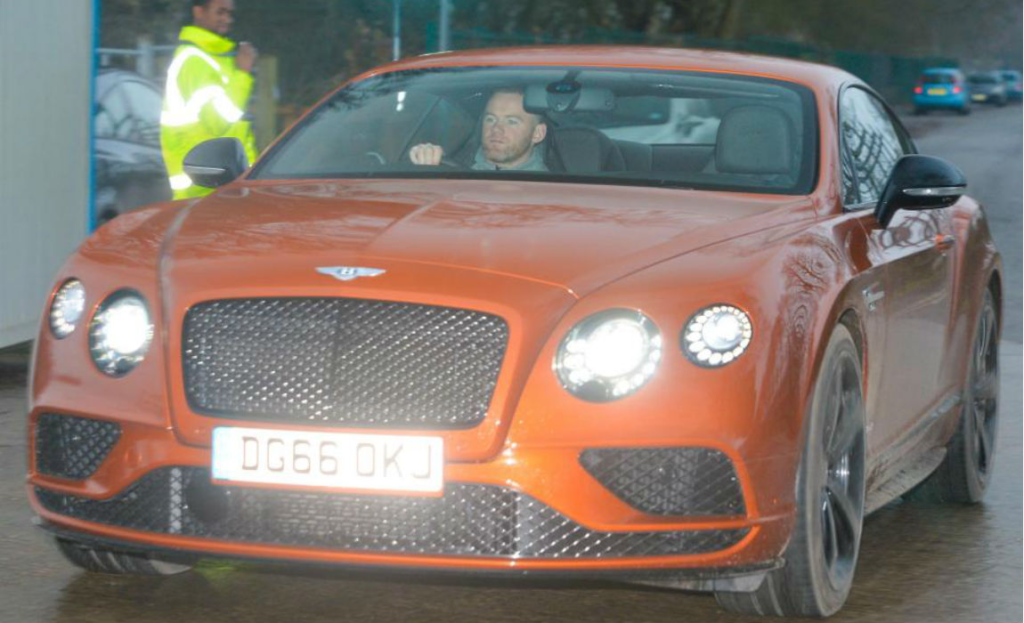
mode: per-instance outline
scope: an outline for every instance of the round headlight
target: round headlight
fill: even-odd
[[[604,402],[624,397],[636,391],[648,381],[654,373],[662,354],[662,339],[657,328],[651,320],[639,312],[622,309],[614,309],[591,315],[573,327],[562,341],[552,365],[564,388],[579,398],[594,402]]]
[[[681,346],[685,354],[692,362],[704,367],[718,367],[729,363],[742,354],[749,345],[752,338],[752,326],[749,316],[741,310],[731,305],[720,304],[707,307],[699,311],[687,322],[682,335]]]
[[[52,333],[59,339],[66,337],[74,331],[84,312],[86,296],[85,289],[81,282],[75,279],[70,279],[61,286],[53,298],[49,313],[49,322]]]
[[[145,300],[137,293],[127,290],[114,293],[103,302],[91,322],[89,334],[90,351],[94,361],[101,371],[111,376],[121,376],[131,371],[142,361],[152,340],[153,327]]]

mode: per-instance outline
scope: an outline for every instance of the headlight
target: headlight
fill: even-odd
[[[81,318],[84,310],[86,295],[84,287],[81,282],[75,279],[70,279],[61,286],[53,298],[49,312],[49,322],[52,333],[59,339],[65,338],[73,332]]]
[[[152,340],[153,328],[145,300],[139,294],[129,290],[122,290],[111,295],[103,302],[91,322],[89,334],[90,351],[94,361],[101,371],[111,376],[121,376],[131,371],[142,361]]]
[[[579,398],[594,402],[605,402],[624,397],[636,391],[648,381],[654,373],[662,354],[662,339],[657,328],[651,320],[639,312],[622,309],[613,309],[591,315],[573,327],[562,341],[552,365],[564,388]]]
[[[720,304],[704,308],[691,317],[684,329],[681,341],[682,350],[692,362],[704,367],[718,367],[729,363],[742,354],[749,345],[752,338],[752,326],[749,316],[741,310],[731,305]]]

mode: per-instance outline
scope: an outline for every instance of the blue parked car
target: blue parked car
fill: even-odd
[[[956,68],[934,68],[925,70],[915,86],[913,100],[915,114],[923,114],[934,109],[951,109],[965,115],[971,113],[971,93],[962,73]]]
[[[1010,99],[1021,100],[1024,93],[1024,88],[1022,88],[1022,76],[1020,72],[1013,70],[1003,70],[998,72],[1002,77],[1006,85],[1007,94]]]

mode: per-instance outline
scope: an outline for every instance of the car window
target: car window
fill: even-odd
[[[103,95],[97,106],[96,113],[96,132],[98,137],[105,138],[115,138],[123,140],[127,140],[130,130],[130,112],[120,86],[115,86]]]
[[[973,84],[994,84],[998,82],[995,76],[988,74],[974,74],[970,76],[967,81]]]
[[[921,82],[932,84],[952,84],[956,82],[954,74],[944,73],[926,73],[921,77]]]
[[[849,88],[843,91],[840,103],[840,113],[843,154],[843,205],[854,205],[877,201],[897,160],[912,149],[908,138],[901,139],[901,132],[892,120],[884,106],[865,90],[857,88]]]
[[[114,137],[114,121],[109,111],[101,105],[97,104],[94,110],[94,132],[96,137],[105,139]]]
[[[706,73],[579,68],[457,67],[387,73],[349,85],[327,100],[279,142],[254,168],[250,179],[405,177],[486,178],[514,175],[577,183],[618,183],[805,195],[813,189],[816,174],[817,124],[813,93],[801,85],[757,77]],[[525,170],[495,165],[484,142],[487,105],[500,92],[517,96],[524,120],[545,126],[546,132],[537,149],[542,165]],[[410,149],[424,143],[441,147],[444,156],[439,166],[412,164]]]
[[[162,104],[161,94],[151,86],[142,82],[131,80],[122,84],[123,94],[128,101],[131,115],[129,132],[131,139],[136,142],[159,145],[159,123]]]
[[[610,114],[595,115],[588,119],[578,115],[569,123],[588,124],[600,129],[612,139],[638,141],[653,144],[672,144],[715,145],[719,126],[727,98],[672,98],[645,96],[627,97],[617,99],[615,110]]]

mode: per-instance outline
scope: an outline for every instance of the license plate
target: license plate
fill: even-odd
[[[443,439],[436,437],[335,433],[225,427],[218,427],[213,430],[212,477],[218,481],[253,483],[344,490],[373,490],[382,492],[439,493],[443,487]]]
[[[948,93],[947,89],[943,88],[929,88],[926,92],[930,95],[947,95]]]
[[[983,101],[986,99],[986,95],[982,94],[976,94],[972,96],[972,99],[976,101]]]

